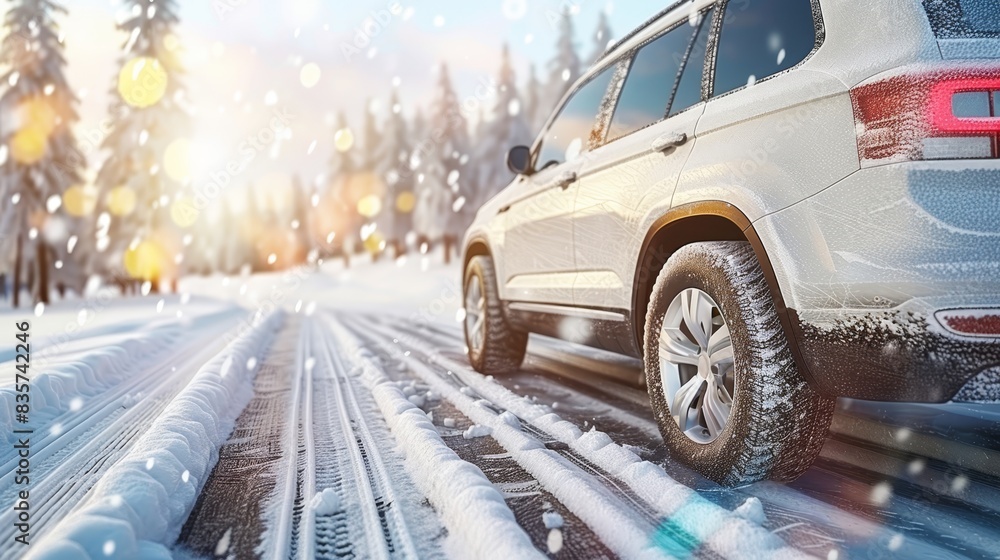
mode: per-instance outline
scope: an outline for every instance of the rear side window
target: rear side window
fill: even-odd
[[[795,66],[807,57],[816,45],[816,27],[810,0],[731,0],[726,4],[723,22],[720,33],[713,92],[716,97],[749,85]]]
[[[643,46],[636,54],[617,105],[609,134],[609,141],[619,138],[665,119],[681,67],[696,29],[685,23]]]
[[[936,36],[943,39],[954,38],[1000,38],[1000,3],[996,0],[923,0],[924,7]]]
[[[702,18],[698,35],[691,49],[670,110],[669,115],[673,116],[701,102],[702,98],[702,82],[709,37],[712,24],[712,16],[714,9],[705,13]]]
[[[574,159],[589,148],[592,133],[595,131],[602,102],[607,93],[617,65],[613,65],[578,89],[567,101],[545,134],[541,146],[538,161],[540,169],[553,164],[560,164]]]

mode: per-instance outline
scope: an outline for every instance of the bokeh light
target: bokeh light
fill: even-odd
[[[320,67],[314,63],[308,63],[303,66],[300,72],[300,80],[303,86],[307,88],[311,88],[315,86],[319,83],[322,73]]]
[[[364,248],[371,254],[379,254],[383,249],[385,240],[381,233],[376,230],[366,237],[363,241]]]
[[[13,137],[10,143],[10,147],[11,157],[17,162],[24,165],[32,165],[37,163],[43,159],[47,151],[48,137],[47,132],[37,127],[29,126],[18,131]]]
[[[168,74],[158,59],[150,57],[137,57],[127,62],[120,72],[118,82],[118,91],[124,101],[131,106],[138,108],[150,107],[156,104],[162,99],[166,92],[169,80]]]
[[[17,117],[22,129],[27,128],[34,128],[43,132],[47,137],[55,129],[58,123],[58,115],[56,111],[45,97],[40,97],[36,96],[27,99],[18,106],[17,113]]]
[[[170,143],[164,152],[163,159],[163,167],[168,176],[176,181],[183,183],[191,177],[191,144],[187,139],[179,138]]]
[[[350,128],[344,128],[337,131],[334,138],[336,149],[340,152],[348,152],[354,145],[355,140],[353,132]]]
[[[396,199],[396,210],[401,213],[407,214],[412,213],[416,205],[416,198],[413,192],[409,191],[406,191],[399,194]]]
[[[180,195],[171,205],[170,212],[171,218],[175,224],[182,228],[187,228],[193,226],[198,220],[199,213],[192,198],[186,195]]]
[[[112,189],[108,194],[106,202],[109,212],[116,216],[126,216],[132,213],[135,209],[137,200],[135,191],[128,187],[122,186]]]
[[[371,193],[370,195],[365,196],[358,201],[357,210],[360,215],[368,218],[372,218],[378,215],[382,209],[382,202],[380,197]]]
[[[135,247],[125,252],[124,259],[125,269],[131,277],[139,280],[152,281],[162,278],[169,262],[169,254],[161,244],[153,240],[146,240],[141,242]]]
[[[73,186],[65,191],[62,198],[65,211],[70,215],[76,217],[83,217],[91,214],[96,207],[97,201],[97,195],[95,189],[79,186]]]

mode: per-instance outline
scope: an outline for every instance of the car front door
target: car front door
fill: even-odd
[[[704,109],[701,83],[713,10],[689,12],[686,7],[671,17],[677,20],[666,32],[640,44],[634,51],[628,75],[619,95],[605,144],[592,153],[582,172],[577,191],[574,219],[574,252],[578,272],[574,287],[574,306],[618,312],[624,320],[632,306],[632,290],[638,257],[645,235],[647,216],[667,213],[679,177],[694,144],[696,127]]]
[[[555,118],[550,121],[533,150],[536,172],[529,177],[521,176],[518,190],[524,193],[499,211],[505,214],[505,259],[503,296],[504,300],[571,305],[575,270],[572,215],[575,205],[575,187],[593,144],[599,114],[614,72],[613,67],[598,73],[578,86],[562,105]]]

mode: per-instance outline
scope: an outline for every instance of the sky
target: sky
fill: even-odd
[[[193,181],[199,182],[223,176],[227,162],[238,157],[241,144],[268,126],[276,112],[290,117],[291,124],[284,137],[267,155],[230,180],[233,185],[255,182],[287,182],[292,173],[300,174],[305,182],[319,180],[334,149],[334,113],[343,109],[355,130],[361,126],[362,109],[371,101],[384,116],[392,86],[397,83],[405,112],[430,101],[439,63],[448,63],[460,100],[472,96],[481,82],[497,74],[502,44],[509,42],[519,81],[525,81],[530,63],[537,64],[540,76],[554,52],[559,12],[566,7],[574,12],[577,42],[584,57],[594,51],[592,36],[601,11],[608,12],[614,36],[621,36],[662,8],[657,4],[600,0],[491,0],[472,3],[455,0],[353,0],[348,2],[312,0],[179,0],[181,24],[177,30],[187,74],[182,79],[195,112],[191,134]],[[81,97],[79,136],[93,168],[103,156],[96,147],[102,138],[101,123],[106,117],[126,37],[113,26],[121,10],[120,0],[63,0],[70,13],[59,18],[66,40],[69,81]],[[306,65],[311,69],[310,88],[302,80]]]

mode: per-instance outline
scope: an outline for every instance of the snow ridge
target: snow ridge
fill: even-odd
[[[408,469],[421,491],[435,507],[449,532],[451,543],[459,554],[454,556],[503,560],[514,558],[530,560],[545,558],[533,545],[530,538],[517,522],[502,495],[476,466],[463,460],[445,444],[436,428],[425,413],[407,399],[400,387],[385,376],[372,353],[362,347],[360,341],[338,323],[328,321],[347,354],[344,359],[353,367],[361,370],[361,380],[369,388],[407,461]]]
[[[463,382],[484,398],[524,420],[561,442],[625,484],[666,519],[660,530],[680,531],[698,541],[722,557],[736,559],[751,557],[803,558],[808,556],[792,548],[761,526],[706,500],[694,490],[674,480],[657,465],[643,460],[632,452],[613,442],[608,435],[595,429],[585,432],[548,409],[514,393],[493,381],[473,371],[467,366],[442,356],[414,337],[399,336],[402,343],[426,354],[436,363],[452,372]],[[385,333],[382,328],[372,325],[373,330]],[[661,545],[669,544],[653,535]],[[680,555],[682,550],[667,549]]]
[[[87,500],[33,547],[27,559],[57,559],[61,560],[106,558],[109,549],[121,558],[166,559],[172,557],[167,546],[175,540],[218,456],[218,449],[231,432],[237,417],[252,397],[255,370],[247,367],[248,360],[265,352],[283,321],[283,313],[277,312],[260,320],[202,368],[122,460],[111,468],[92,490]]]
[[[49,369],[33,376],[31,383],[31,418],[35,431],[71,408],[71,401],[78,399],[86,400],[115,386],[155,359],[181,336],[181,326],[175,322],[154,328],[146,329],[114,346],[97,349],[78,360],[53,366]],[[0,430],[3,434],[4,443],[13,444],[16,440],[13,431],[16,394],[14,384],[0,389]],[[6,452],[0,459],[10,458]]]
[[[548,449],[543,443],[523,432],[510,415],[490,409],[491,404],[501,406],[497,401],[488,402],[467,394],[444,379],[419,360],[409,356],[407,363],[411,371],[429,385],[434,392],[447,399],[473,422],[491,429],[492,437],[529,473],[543,486],[587,524],[610,549],[623,558],[671,558],[679,556],[648,537],[657,530],[656,526],[627,506],[616,496],[586,475],[560,455]],[[389,351],[400,351],[401,347],[386,343],[380,343]],[[479,395],[489,399],[485,393]]]

